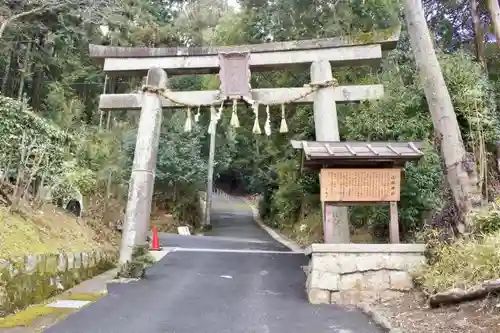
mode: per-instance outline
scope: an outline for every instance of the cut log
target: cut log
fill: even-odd
[[[491,294],[495,294],[500,293],[500,279],[498,280],[488,281],[467,290],[456,288],[443,292],[432,295],[429,299],[429,304],[431,308],[436,308],[442,305],[447,305],[456,304],[464,302],[476,300],[484,298]]]

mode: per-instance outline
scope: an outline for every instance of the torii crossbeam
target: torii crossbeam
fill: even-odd
[[[400,34],[400,27],[396,29],[382,30],[354,36],[257,44],[228,46],[204,47],[177,47],[161,48],[104,46],[91,44],[89,48],[90,57],[94,59],[103,65],[103,70],[110,75],[118,75],[122,76],[139,75],[144,76],[151,67],[158,67],[164,69],[169,76],[181,74],[217,74],[219,70],[218,54],[230,52],[249,52],[251,56],[249,64],[252,72],[275,70],[297,65],[309,65],[316,60],[328,60],[335,66],[361,65],[380,62],[383,51],[389,51],[395,48]]]
[[[314,103],[314,94],[306,94],[311,88],[304,87],[302,88],[278,88],[252,89],[252,98],[264,105],[280,105],[296,97],[305,96],[295,100],[294,103]],[[384,93],[384,87],[380,84],[374,85],[355,85],[334,87],[333,92],[333,100],[337,103],[346,103],[359,101],[380,99]],[[99,107],[102,110],[140,110],[142,105],[142,94],[136,93],[137,94],[104,94],[100,96]],[[197,101],[192,103],[202,105],[208,105],[217,98],[219,91],[211,90],[213,91],[176,91],[171,93],[175,100],[182,101]],[[177,108],[180,106],[161,96],[162,108]]]

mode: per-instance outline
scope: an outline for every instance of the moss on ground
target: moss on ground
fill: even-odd
[[[59,319],[64,317],[74,311],[74,309],[56,308],[45,306],[57,300],[53,298],[47,300],[42,304],[35,305],[4,318],[0,318],[0,328],[25,327],[32,325],[36,319],[46,316],[53,316]],[[57,299],[68,300],[87,301],[94,302],[103,297],[107,293],[75,293],[63,295]]]
[[[0,318],[0,328],[26,327],[32,325],[35,320],[41,317],[50,315],[51,316],[55,316],[58,318],[64,317],[73,311],[73,309],[57,308],[47,307],[44,303],[39,305],[35,305],[24,310],[8,316],[4,318]]]
[[[146,270],[154,265],[156,261],[153,256],[149,252],[149,245],[148,245],[134,247],[132,254],[132,260],[127,262],[121,266],[119,271],[117,274],[117,278],[142,278],[145,276]]]
[[[0,273],[2,277],[2,283],[3,305],[0,306],[0,313],[12,313],[17,310],[25,308],[32,304],[36,304],[44,301],[62,292],[53,281],[58,280],[67,289],[114,267],[113,263],[109,262],[107,258],[102,260],[93,267],[81,267],[72,269],[65,272],[57,272],[57,270],[47,271],[37,271],[30,274],[24,273],[20,273],[12,277],[8,268],[4,268]]]
[[[107,232],[116,235],[106,225],[98,224],[94,221],[76,217],[55,206],[47,204],[35,210],[29,203],[22,202],[14,209],[0,206],[0,317],[13,313],[14,315],[0,319],[0,327],[9,326],[20,321],[28,323],[35,317],[42,316],[48,312],[53,313],[61,310],[35,306],[26,308],[31,305],[40,303],[62,292],[58,286],[62,286],[66,289],[70,288],[83,281],[114,267],[113,262],[115,258],[109,256],[102,258],[93,268],[76,268],[63,272],[58,272],[58,253],[77,253],[82,252],[91,253],[98,249],[109,254],[117,252],[112,238],[102,236]],[[25,257],[27,255],[44,255],[44,261],[38,263],[35,272],[24,273]],[[87,295],[84,299],[94,300],[94,296]],[[71,295],[72,299],[79,296]],[[14,313],[22,309],[26,310]],[[91,264],[93,259],[89,258]]]
[[[61,299],[68,300],[88,301],[95,302],[107,294],[105,293],[69,293],[66,295],[64,295],[60,297]]]

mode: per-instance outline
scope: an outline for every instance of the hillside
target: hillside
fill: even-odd
[[[100,165],[95,163],[96,158],[89,154],[89,150],[98,155],[99,149],[84,142],[91,135],[76,137],[53,122],[33,112],[30,107],[19,101],[0,95],[0,114],[3,120],[0,124],[0,191],[2,195],[0,207],[0,258],[10,258],[31,254],[74,252],[103,248],[111,249],[116,243],[116,236],[108,224],[103,221],[104,215],[97,213],[105,211],[109,219],[120,218],[112,212],[120,209],[119,205],[102,207],[102,200],[96,200],[100,185],[98,172]],[[70,207],[69,202],[77,206],[76,215],[85,217],[78,217],[66,210]],[[84,202],[89,204],[84,208]]]
[[[98,226],[94,221],[78,218],[52,205],[48,205],[40,209],[34,210],[26,205],[17,212],[11,212],[7,207],[0,207],[0,258],[13,258],[29,254],[37,254],[67,252],[84,252],[99,248],[110,250],[116,247],[117,237],[109,228],[103,225]]]

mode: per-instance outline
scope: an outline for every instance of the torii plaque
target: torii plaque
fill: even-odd
[[[247,101],[252,99],[250,83],[250,73],[249,64],[250,56],[249,52],[233,52],[229,53],[219,53],[220,69],[219,75],[221,83],[220,87],[221,95],[231,99],[243,99]]]

